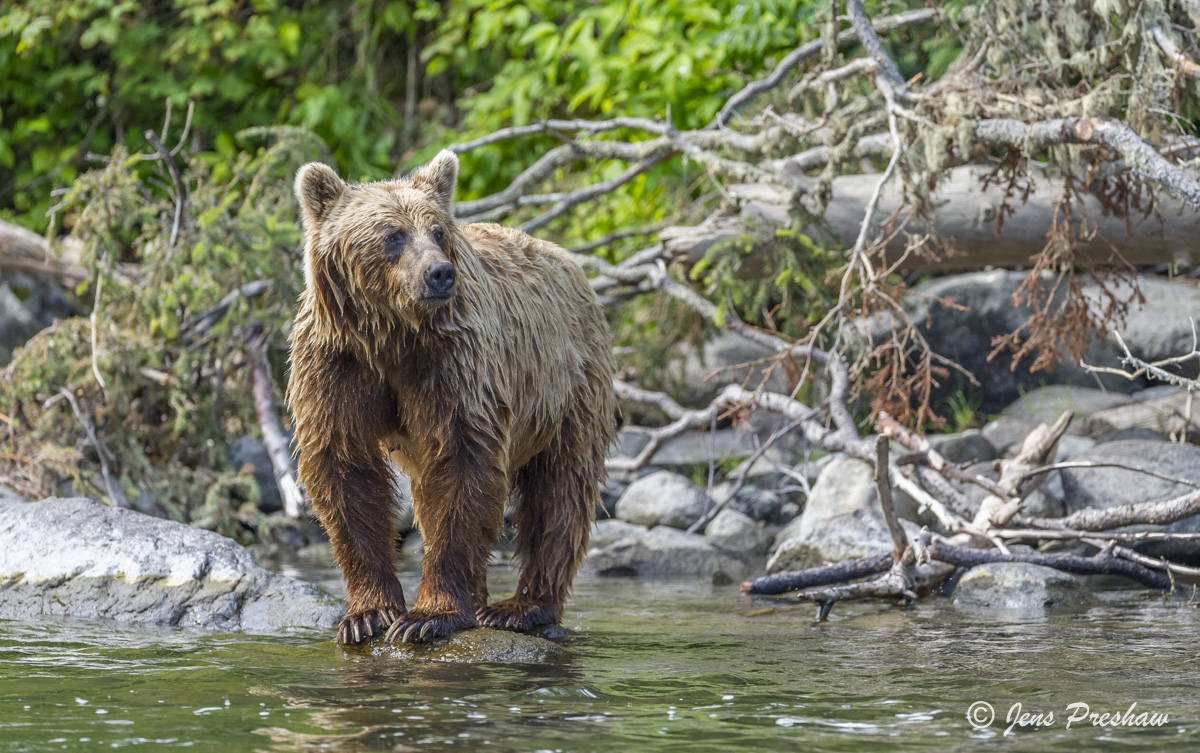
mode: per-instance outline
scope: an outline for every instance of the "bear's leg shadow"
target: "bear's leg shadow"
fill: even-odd
[[[347,613],[341,618],[337,630],[337,641],[342,644],[356,644],[382,633],[406,611],[402,587],[395,573],[395,527],[392,519],[394,500],[391,471],[382,454],[368,451],[363,457],[369,458],[365,463],[347,466],[336,461],[332,452],[316,452],[301,455],[301,477],[305,480],[314,511],[329,535],[335,560],[343,573],[347,594]]]
[[[515,480],[518,501],[515,516],[517,531],[516,558],[522,566],[516,596],[479,609],[476,616],[481,625],[505,630],[526,631],[540,625],[559,623],[572,581],[585,556],[595,509],[599,501],[598,479],[579,455],[569,450],[569,443],[559,439],[519,470]]]
[[[507,476],[498,451],[499,442],[493,437],[473,436],[464,430],[455,446],[425,466],[412,480],[414,513],[425,544],[422,581],[414,607],[392,625],[387,634],[387,640],[419,643],[446,636],[476,624],[475,610],[486,597],[486,568],[502,529],[504,504],[508,496]]]

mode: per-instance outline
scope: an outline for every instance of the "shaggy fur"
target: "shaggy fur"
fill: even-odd
[[[559,620],[570,585],[585,553],[607,452],[615,435],[611,345],[603,313],[583,273],[559,247],[493,223],[455,226],[451,205],[459,167],[455,155],[445,151],[408,179],[347,185],[329,167],[314,163],[301,168],[295,183],[306,236],[306,286],[291,336],[292,366],[288,392],[299,451],[299,476],[328,535],[347,587],[348,610],[337,628],[340,643],[356,643],[386,629],[389,640],[425,641],[478,623],[516,631]],[[409,612],[394,569],[393,484],[392,460],[411,477],[415,517],[425,540],[422,586]],[[514,598],[487,605],[486,566],[502,528],[504,507],[515,496],[520,581]],[[445,262],[454,266],[453,294],[446,298],[426,273]]]

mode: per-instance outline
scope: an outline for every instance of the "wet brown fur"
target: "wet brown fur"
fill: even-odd
[[[348,609],[338,628],[339,641],[352,644],[388,628],[389,639],[428,640],[478,623],[517,630],[558,621],[570,586],[586,548],[608,448],[615,435],[611,345],[603,313],[581,270],[558,246],[495,224],[454,225],[451,208],[458,160],[445,151],[409,179],[350,185],[322,164],[306,165],[295,182],[306,233],[306,284],[291,337],[292,365],[287,397],[295,420],[300,478],[330,539],[347,587]],[[411,477],[415,517],[425,540],[422,586],[409,612],[394,567],[392,460]],[[515,497],[520,582],[515,597],[487,606],[486,566],[502,528],[504,506]],[[437,260],[453,263],[457,280],[450,301],[428,301],[421,273]],[[398,229],[406,239],[400,252],[383,240]]]

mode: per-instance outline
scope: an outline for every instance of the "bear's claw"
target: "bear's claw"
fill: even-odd
[[[347,613],[340,620],[337,629],[337,643],[344,645],[351,645],[361,643],[386,630],[405,614],[405,608],[390,606]]]
[[[522,601],[515,598],[499,602],[477,610],[476,617],[480,625],[491,628],[521,632],[530,630],[538,626],[557,623],[558,620],[549,606],[535,602]]]
[[[403,615],[389,627],[385,637],[388,642],[420,643],[448,636],[474,624],[474,620],[468,616],[452,612],[430,612],[416,609]]]

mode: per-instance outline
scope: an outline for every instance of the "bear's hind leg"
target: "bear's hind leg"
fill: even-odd
[[[541,625],[558,623],[573,579],[585,555],[595,508],[599,501],[598,480],[579,464],[580,459],[569,452],[555,452],[553,446],[538,455],[518,471],[515,481],[518,497],[515,521],[517,528],[516,558],[522,566],[516,596],[479,609],[475,614],[481,625],[499,629],[525,631]]]

